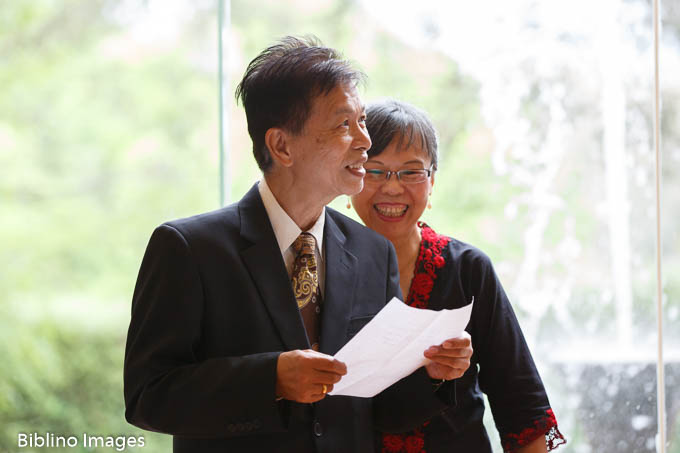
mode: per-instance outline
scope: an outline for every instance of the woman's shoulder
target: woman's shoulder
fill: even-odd
[[[454,237],[436,232],[429,226],[425,223],[421,223],[422,232],[425,239],[434,238],[440,242],[447,242],[444,250],[445,254],[445,259],[450,260],[465,266],[483,267],[484,268],[493,267],[491,260],[485,252],[473,245],[465,242]]]

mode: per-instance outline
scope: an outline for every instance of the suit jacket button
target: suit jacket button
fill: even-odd
[[[316,421],[313,427],[315,436],[320,437],[323,435],[322,426],[320,422]]]

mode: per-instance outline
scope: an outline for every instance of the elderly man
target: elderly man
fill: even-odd
[[[313,41],[288,37],[264,51],[250,63],[237,91],[245,108],[255,157],[264,176],[238,203],[216,211],[163,224],[154,231],[144,256],[134,293],[125,360],[126,420],[142,428],[174,435],[174,452],[373,452],[375,428],[404,431],[453,405],[452,386],[437,387],[435,380],[459,378],[468,366],[471,349],[467,338],[455,340],[456,349],[439,348],[429,364],[372,399],[326,396],[347,371],[345,365],[331,357],[394,296],[401,296],[395,252],[386,239],[324,206],[340,194],[355,194],[363,188],[364,164],[371,141],[366,131],[364,107],[355,87],[363,77],[333,50]]]

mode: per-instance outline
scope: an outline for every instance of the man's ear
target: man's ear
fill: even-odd
[[[267,130],[265,134],[265,144],[267,147],[273,160],[283,167],[290,167],[293,162],[293,157],[290,151],[290,134],[283,129],[274,127]]]

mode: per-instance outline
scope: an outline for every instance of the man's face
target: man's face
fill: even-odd
[[[339,195],[351,195],[362,191],[365,172],[363,165],[367,158],[367,151],[372,144],[366,129],[364,106],[355,88],[350,85],[340,85],[325,95],[317,97],[313,100],[310,115],[299,135],[290,137],[289,143],[293,159],[292,169],[297,184],[301,184],[323,204],[327,204]]]

